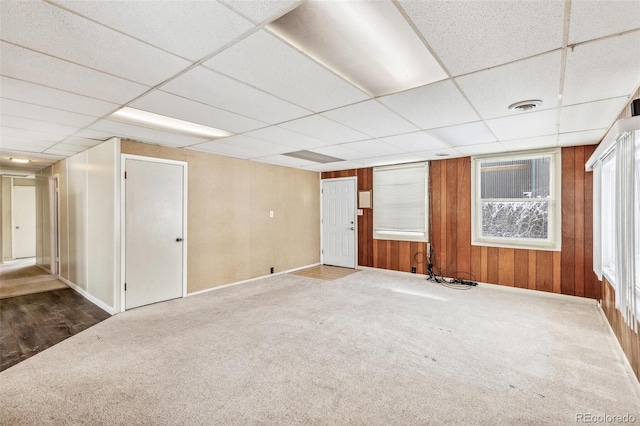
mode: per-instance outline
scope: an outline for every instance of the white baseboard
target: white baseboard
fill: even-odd
[[[68,285],[75,291],[97,306],[104,310],[111,315],[115,314],[114,308],[109,306],[74,283],[60,276],[56,277],[61,281]]]
[[[187,293],[185,297],[188,297],[217,290],[251,282],[263,279],[269,277],[277,275],[285,274],[308,268],[320,265],[322,264],[318,262],[313,264],[302,266],[279,272],[273,274],[269,274],[249,279],[231,283],[218,286],[190,293]]]

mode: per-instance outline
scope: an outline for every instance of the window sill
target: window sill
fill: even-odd
[[[534,244],[512,243],[492,241],[478,240],[473,240],[471,244],[473,246],[479,246],[503,248],[520,249],[526,250],[547,251],[555,251],[560,252],[561,248],[560,244]]]

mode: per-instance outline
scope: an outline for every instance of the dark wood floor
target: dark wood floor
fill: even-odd
[[[4,370],[110,317],[108,313],[90,302],[71,289],[58,290],[14,297],[0,300],[0,371]]]

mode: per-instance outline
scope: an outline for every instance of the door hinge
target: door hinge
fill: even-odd
[[[124,179],[127,179],[127,173],[125,170],[124,175]]]
[[[124,283],[124,291],[127,291],[127,285],[128,284]]]
[[[324,252],[323,248],[322,250],[321,248],[321,254],[325,253]]]

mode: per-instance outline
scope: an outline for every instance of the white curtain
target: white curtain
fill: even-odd
[[[601,192],[602,182],[601,178],[602,170],[601,162],[599,161],[593,170],[593,250],[593,269],[599,280],[602,281],[602,232],[601,213],[602,209]]]
[[[636,309],[635,237],[636,233],[635,226],[636,195],[635,146],[635,132],[627,132],[618,139],[616,146],[616,239],[616,294],[616,308],[620,310],[626,323],[637,332]]]

